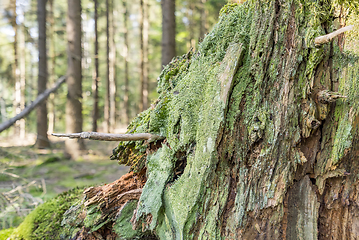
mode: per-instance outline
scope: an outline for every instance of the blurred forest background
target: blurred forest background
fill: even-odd
[[[112,149],[116,147],[116,143],[56,139],[48,135],[54,132],[71,132],[92,131],[118,133],[126,131],[126,126],[132,118],[152,104],[157,99],[156,80],[162,69],[174,56],[185,54],[192,49],[196,49],[198,44],[209,31],[218,19],[219,11],[229,0],[105,0],[1,0],[0,6],[0,230],[17,226],[28,213],[37,205],[61,192],[77,186],[81,187],[114,181],[127,171],[126,167],[117,166],[115,162],[108,161]],[[33,111],[10,127],[3,126],[22,111],[31,107],[37,97],[53,86],[56,82],[59,88],[54,92]]]

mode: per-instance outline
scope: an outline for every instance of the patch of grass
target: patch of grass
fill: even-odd
[[[63,153],[64,143],[60,142],[52,145],[53,149],[47,150],[37,150],[31,146],[11,147],[4,147],[0,148],[0,193],[5,193],[10,191],[17,187],[21,188],[23,196],[17,191],[12,195],[13,199],[18,198],[15,202],[19,209],[28,209],[28,212],[35,207],[29,202],[32,198],[44,201],[48,200],[63,192],[76,187],[84,187],[112,182],[120,177],[128,171],[127,167],[119,166],[117,162],[108,160],[115,143],[91,141],[86,141],[87,147],[89,153],[85,155],[79,160],[69,160],[65,158]],[[12,208],[7,208],[6,217],[0,215],[0,223],[5,223],[0,226],[0,229],[18,226],[22,221],[24,217],[17,212]],[[0,213],[5,211],[0,204]],[[24,199],[25,195],[30,199]],[[7,207],[8,203],[4,202]]]

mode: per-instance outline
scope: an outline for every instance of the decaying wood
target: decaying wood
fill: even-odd
[[[4,131],[5,130],[14,124],[16,121],[21,119],[25,117],[42,102],[52,93],[58,89],[65,81],[67,77],[65,76],[61,76],[56,82],[52,88],[45,90],[42,94],[38,95],[38,96],[35,101],[34,101],[28,106],[20,113],[14,117],[10,119],[5,122],[0,124],[0,132]]]
[[[84,192],[85,198],[84,206],[88,207],[95,206],[101,214],[97,219],[99,219],[94,224],[100,224],[104,221],[109,221],[111,223],[122,210],[126,203],[132,200],[138,200],[142,192],[142,189],[146,181],[144,174],[135,174],[131,171],[114,182],[102,186],[86,188]],[[85,226],[80,230],[73,239],[75,240],[86,239],[102,239],[101,236],[113,237],[105,239],[117,239],[116,233],[105,227],[99,227],[96,231],[90,232]],[[80,213],[78,218],[83,220],[86,215],[85,213]],[[70,217],[71,213],[69,210],[68,214]]]
[[[339,29],[331,33],[327,34],[326,35],[315,38],[315,45],[319,46],[320,45],[330,42],[332,39],[340,34],[353,29],[354,27],[354,25],[350,25]]]
[[[154,141],[159,140],[165,138],[163,137],[158,135],[147,133],[124,134],[110,134],[106,133],[90,132],[80,132],[82,133],[63,134],[53,133],[52,135],[56,137],[64,137],[73,138],[88,139],[104,141],[136,141],[147,140],[151,142]]]
[[[317,95],[318,101],[325,104],[326,103],[335,102],[337,99],[342,98],[347,98],[347,96],[342,95],[337,92],[331,92],[328,90],[322,90],[324,91],[320,91]]]

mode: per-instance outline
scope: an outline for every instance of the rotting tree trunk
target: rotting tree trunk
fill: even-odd
[[[158,80],[158,89],[160,96],[155,106],[139,115],[128,128],[131,133],[145,132],[162,135],[166,139],[151,143],[133,142],[122,143],[114,151],[113,159],[118,159],[120,163],[130,165],[132,171],[117,182],[102,187],[86,189],[84,202],[75,205],[63,216],[69,234],[77,233],[75,239],[99,239],[109,236],[127,239],[232,239],[358,239],[358,214],[359,134],[359,94],[358,87],[359,57],[353,52],[342,52],[334,42],[315,47],[314,38],[335,30],[331,21],[335,17],[329,2],[301,1],[270,1],[265,3],[250,1],[242,5],[231,4],[222,9],[219,22],[199,46],[198,51],[178,57],[165,67]]]

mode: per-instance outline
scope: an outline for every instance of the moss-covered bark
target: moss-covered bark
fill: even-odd
[[[166,139],[156,142],[132,142],[122,143],[114,151],[112,158],[132,167],[132,172],[115,183],[85,190],[85,200],[73,206],[63,217],[63,226],[74,239],[152,239],[328,239],[331,235],[336,239],[358,239],[358,183],[359,119],[358,113],[359,97],[358,59],[356,49],[350,41],[357,41],[355,36],[351,37],[347,48],[343,47],[343,38],[321,46],[314,46],[314,38],[333,31],[345,21],[354,21],[355,13],[344,16],[340,6],[333,2],[322,0],[318,1],[296,0],[284,1],[274,0],[270,1],[249,1],[243,5],[229,4],[222,9],[219,22],[200,45],[198,51],[174,59],[163,71],[158,80],[159,99],[149,109],[138,116],[130,125],[129,132],[148,132],[162,135]]]

